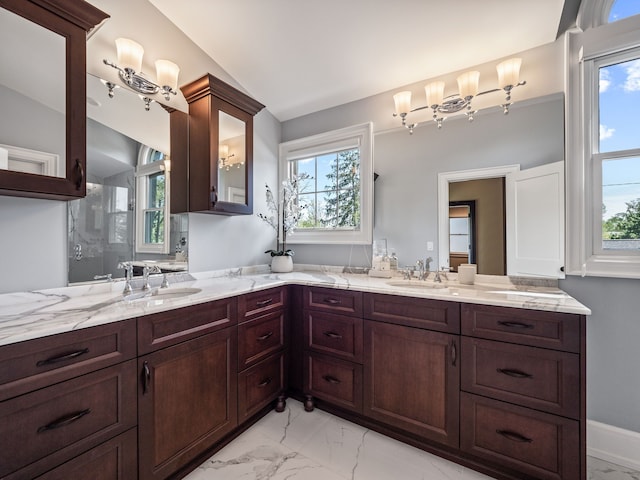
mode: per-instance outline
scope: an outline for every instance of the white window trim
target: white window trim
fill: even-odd
[[[279,153],[279,175],[280,183],[288,178],[288,162],[291,160],[328,152],[327,148],[334,150],[336,146],[356,142],[360,150],[360,166],[361,190],[360,194],[361,218],[360,230],[348,230],[342,229],[310,230],[296,229],[293,234],[287,237],[287,244],[371,244],[373,236],[373,126],[370,122],[286,142],[280,144]]]
[[[597,99],[590,60],[640,47],[640,17],[636,16],[588,29],[584,32],[568,34],[566,40],[566,123],[567,127],[566,144],[567,157],[566,168],[566,211],[567,227],[566,246],[567,274],[572,275],[630,278],[640,278],[640,256],[614,252],[602,253],[600,247],[594,248],[596,229],[601,227],[601,211],[596,212],[597,200],[601,198],[601,184],[596,184],[600,174],[597,168],[599,164],[592,159],[598,139],[592,137],[593,126],[588,119],[597,122],[597,115],[592,114]]]
[[[169,254],[170,232],[170,168],[166,168],[171,164],[167,161],[158,161],[147,164],[142,164],[140,159],[148,157],[148,151],[150,147],[145,146],[140,150],[138,166],[136,170],[136,244],[135,248],[137,253]],[[146,207],[148,176],[164,171],[165,179],[164,238],[164,242],[160,244],[150,244],[144,242],[145,236],[145,232],[144,211]]]

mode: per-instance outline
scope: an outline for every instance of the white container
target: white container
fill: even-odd
[[[274,273],[287,273],[293,271],[293,260],[291,256],[285,255],[278,256],[273,256],[271,263],[271,271]]]
[[[473,285],[475,281],[475,277],[477,272],[477,268],[476,264],[460,264],[458,267],[458,281],[460,284]]]

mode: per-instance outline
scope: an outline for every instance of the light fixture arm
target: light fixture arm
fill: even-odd
[[[133,70],[129,68],[122,69],[117,65],[105,59],[103,59],[104,64],[110,66],[118,71],[121,79],[126,85],[135,91],[145,96],[152,95],[159,93],[168,101],[170,101],[170,95],[177,95],[177,92],[169,86],[160,86],[138,74]],[[110,89],[110,98],[114,90]]]

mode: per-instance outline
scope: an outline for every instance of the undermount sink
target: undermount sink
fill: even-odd
[[[164,300],[179,298],[195,294],[200,293],[202,289],[196,288],[185,287],[183,288],[158,288],[147,291],[137,291],[127,295],[123,296],[123,300],[127,302],[143,301]]]
[[[448,285],[438,283],[419,281],[406,280],[404,281],[396,280],[398,281],[390,281],[386,284],[393,287],[407,288],[424,289],[446,289]]]

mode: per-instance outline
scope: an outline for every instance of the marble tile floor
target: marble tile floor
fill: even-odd
[[[271,412],[186,477],[186,480],[487,480],[492,478],[432,455],[317,409],[311,413],[304,412],[302,404],[289,398],[285,412],[281,413]],[[588,480],[640,480],[640,473],[593,458],[588,458]]]

